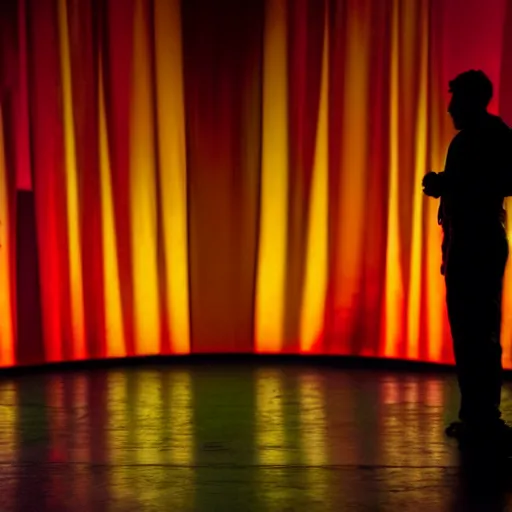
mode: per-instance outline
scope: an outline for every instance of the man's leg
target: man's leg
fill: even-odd
[[[466,251],[452,254],[448,272],[446,278],[448,312],[452,333],[461,399],[460,418],[463,423],[471,428],[488,430],[502,423],[500,419],[501,373],[502,373],[500,336],[501,320],[501,292],[503,275],[507,254],[507,248],[501,244],[485,253],[485,258],[472,258]],[[460,256],[459,260],[452,257]]]

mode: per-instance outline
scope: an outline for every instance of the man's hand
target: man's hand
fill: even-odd
[[[441,197],[443,191],[444,177],[444,173],[428,172],[424,177],[422,181],[423,192],[428,196],[432,197],[437,198]]]

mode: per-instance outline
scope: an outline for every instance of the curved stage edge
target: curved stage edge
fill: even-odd
[[[115,368],[158,366],[201,365],[242,365],[249,366],[253,365],[286,366],[310,366],[346,369],[372,369],[382,371],[424,372],[428,373],[453,372],[455,366],[447,364],[395,359],[375,358],[355,356],[263,354],[207,354],[200,354],[143,356],[119,358],[97,359],[28,365],[22,365],[0,368],[0,378],[4,376],[23,375],[30,373],[94,370],[98,369]],[[505,377],[512,378],[512,371],[505,371]]]

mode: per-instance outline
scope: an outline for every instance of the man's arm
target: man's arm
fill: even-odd
[[[456,161],[457,149],[460,145],[460,133],[452,141],[449,146],[447,153],[444,171],[438,173],[430,172],[425,175],[422,182],[423,191],[426,195],[437,199],[443,196],[448,195],[452,187],[451,180],[452,172],[456,165]]]

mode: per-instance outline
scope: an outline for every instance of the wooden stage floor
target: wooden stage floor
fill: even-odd
[[[458,394],[453,374],[335,368],[305,363],[284,365],[251,363],[215,364],[148,365],[135,367],[68,371],[4,377],[0,380],[0,508],[1,512],[118,511],[282,512],[377,511],[426,511],[507,510],[512,503],[512,475],[499,485],[477,484],[463,476],[456,444],[443,436],[444,425],[457,416]],[[505,416],[512,418],[512,389],[508,383],[504,392]]]

